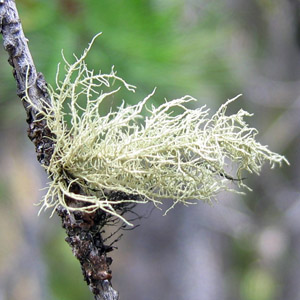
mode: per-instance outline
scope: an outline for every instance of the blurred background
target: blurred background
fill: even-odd
[[[119,75],[138,87],[136,94],[123,93],[127,103],[135,104],[157,87],[157,91],[152,101],[157,104],[165,100],[189,94],[199,99],[198,106],[206,104],[213,113],[224,101],[241,93],[243,97],[230,106],[229,113],[244,108],[255,115],[246,121],[261,131],[257,139],[274,151],[285,155],[292,165],[272,170],[267,165],[260,176],[248,175],[247,183],[253,190],[244,196],[222,193],[212,207],[203,203],[187,208],[179,205],[166,216],[159,210],[154,210],[149,217],[139,221],[140,226],[133,231],[126,231],[118,245],[119,249],[113,252],[113,286],[120,292],[122,300],[136,299],[141,300],[300,300],[300,155],[300,2],[296,0],[77,0],[17,0],[17,6],[37,69],[44,74],[48,83],[53,85],[57,64],[61,59],[61,48],[69,59],[73,53],[80,54],[94,35],[100,31],[104,33],[96,42],[87,60],[91,68],[109,72],[113,64]],[[0,61],[0,295],[0,300],[70,300],[93,299],[82,277],[80,267],[64,240],[65,234],[57,217],[49,219],[50,211],[37,216],[39,207],[32,205],[41,199],[47,179],[43,169],[38,165],[33,147],[26,135],[25,113],[16,92],[15,84],[6,54],[1,46]],[[123,96],[111,100],[115,106]],[[139,207],[141,214],[150,208]]]

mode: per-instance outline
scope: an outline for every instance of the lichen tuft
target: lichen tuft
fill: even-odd
[[[238,192],[236,188],[231,188],[230,182],[236,177],[236,187],[247,187],[243,181],[243,171],[259,174],[264,163],[269,162],[273,166],[288,161],[282,156],[271,151],[265,146],[256,141],[257,130],[248,126],[244,118],[252,115],[241,109],[235,114],[226,116],[227,106],[239,97],[229,100],[213,115],[209,118],[209,110],[205,106],[195,109],[188,109],[186,104],[197,100],[189,96],[166,102],[158,107],[146,104],[154,92],[136,105],[128,106],[123,102],[116,112],[111,111],[103,117],[100,113],[103,102],[109,96],[118,92],[121,86],[134,93],[135,88],[116,75],[113,69],[110,74],[95,73],[87,68],[85,59],[97,35],[93,39],[80,58],[76,58],[72,65],[63,56],[66,74],[61,81],[58,68],[56,80],[56,89],[49,89],[52,103],[42,114],[55,138],[55,149],[49,166],[45,166],[51,180],[48,191],[43,200],[42,208],[56,207],[60,204],[70,210],[78,210],[90,212],[100,209],[119,218],[128,223],[115,209],[115,205],[125,202],[153,202],[158,208],[164,199],[173,199],[171,209],[176,203],[191,204],[197,199],[209,202],[220,191],[228,190]],[[111,200],[107,195],[107,191],[115,191],[136,196],[126,200]],[[69,207],[65,200],[65,195],[86,204],[82,207]],[[78,194],[71,192],[70,187],[75,181],[84,193]],[[80,106],[78,100],[84,96],[86,100],[84,107]],[[114,87],[112,92],[104,92],[102,87]],[[174,111],[178,109],[182,112],[176,115]],[[236,170],[233,175],[227,170]],[[27,95],[26,100],[33,105]]]

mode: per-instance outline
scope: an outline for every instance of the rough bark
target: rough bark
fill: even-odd
[[[17,84],[17,94],[22,99],[27,91],[30,98],[38,109],[33,108],[27,102],[23,100],[24,107],[27,114],[28,130],[28,136],[34,144],[36,149],[38,161],[42,164],[49,165],[55,144],[51,138],[53,136],[46,123],[41,117],[39,112],[44,109],[45,104],[51,105],[51,99],[47,91],[47,84],[42,73],[37,72],[27,44],[28,41],[24,35],[16,6],[14,0],[0,0],[0,30],[3,36],[3,44],[5,49],[9,55],[8,61],[13,68],[13,74]],[[111,272],[109,268],[112,261],[111,258],[107,257],[107,252],[112,250],[112,246],[105,246],[101,230],[108,220],[108,216],[101,211],[90,214],[79,212],[70,213],[62,207],[58,207],[57,212],[62,220],[62,224],[68,234],[66,240],[71,247],[74,255],[80,262],[84,278],[93,294],[96,300],[115,300],[119,299],[118,294],[112,287],[111,282]],[[70,198],[66,201],[72,202],[73,206],[82,205]],[[79,186],[73,186],[73,192],[81,192]]]

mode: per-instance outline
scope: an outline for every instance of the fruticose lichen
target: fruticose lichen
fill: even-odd
[[[188,204],[194,203],[195,199],[210,201],[219,192],[225,190],[233,190],[231,182],[235,176],[236,187],[246,187],[242,177],[243,170],[259,174],[263,164],[267,161],[273,166],[287,161],[284,157],[271,151],[266,147],[255,140],[257,130],[248,126],[244,118],[252,115],[241,109],[235,114],[226,116],[226,109],[237,97],[224,103],[216,113],[209,117],[209,110],[205,106],[195,109],[188,109],[185,104],[197,100],[189,96],[166,102],[157,107],[146,103],[153,93],[137,104],[129,107],[124,101],[117,111],[111,111],[105,115],[101,115],[103,101],[109,96],[118,92],[121,86],[134,93],[135,87],[127,83],[113,71],[109,74],[94,73],[88,69],[85,60],[97,34],[79,59],[75,57],[75,62],[71,65],[63,56],[66,74],[60,81],[59,68],[56,79],[56,89],[49,90],[53,106],[48,106],[45,112],[41,112],[55,138],[55,149],[49,165],[45,167],[51,179],[50,186],[43,200],[43,208],[56,207],[61,204],[68,209],[90,212],[101,209],[128,222],[114,210],[115,205],[124,202],[153,202],[158,208],[164,199],[173,199],[171,208],[178,203]],[[140,200],[133,196],[131,200],[110,200],[105,191],[117,191],[130,195],[138,195]],[[86,203],[84,207],[68,207],[64,196]],[[77,194],[70,191],[70,187],[75,181],[85,193]],[[79,97],[87,99],[85,105],[81,106],[78,101]],[[114,87],[112,92],[104,92],[103,87]],[[234,175],[228,175],[230,170],[235,170]],[[174,111],[179,109],[181,113],[175,115]]]

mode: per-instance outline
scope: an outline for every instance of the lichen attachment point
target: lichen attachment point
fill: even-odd
[[[75,62],[70,64],[63,55],[66,74],[60,81],[59,67],[56,78],[56,89],[48,89],[52,100],[52,106],[41,112],[54,136],[55,148],[49,165],[45,167],[51,179],[50,186],[43,200],[42,208],[56,207],[60,204],[69,209],[90,212],[100,209],[108,213],[121,218],[124,222],[129,223],[116,211],[115,206],[122,203],[153,202],[158,208],[164,199],[173,199],[172,208],[176,203],[190,204],[196,199],[209,201],[221,190],[230,190],[230,178],[237,178],[237,187],[246,187],[242,179],[242,171],[259,173],[263,164],[267,161],[273,166],[287,161],[284,157],[269,150],[267,146],[262,145],[255,140],[257,130],[248,126],[244,118],[252,115],[241,109],[236,114],[226,115],[227,106],[237,98],[229,100],[213,115],[209,118],[209,111],[205,106],[195,109],[188,109],[186,104],[197,100],[189,96],[166,102],[157,107],[146,104],[154,92],[136,105],[128,106],[123,103],[115,112],[111,111],[105,116],[101,115],[101,106],[106,98],[118,92],[122,86],[134,93],[135,87],[116,75],[113,69],[110,74],[95,73],[87,68],[85,59],[98,33],[80,58],[75,58]],[[129,195],[126,200],[110,199],[109,194],[116,191]],[[85,204],[80,207],[70,207],[65,200],[66,196]],[[71,186],[76,182],[83,191],[79,194],[72,191]],[[228,174],[231,165],[237,173],[233,175]],[[78,100],[83,97],[87,100],[83,107]],[[102,87],[113,87],[112,91],[104,92]],[[176,115],[173,111],[178,109],[182,112]],[[25,100],[32,104],[27,94]]]

